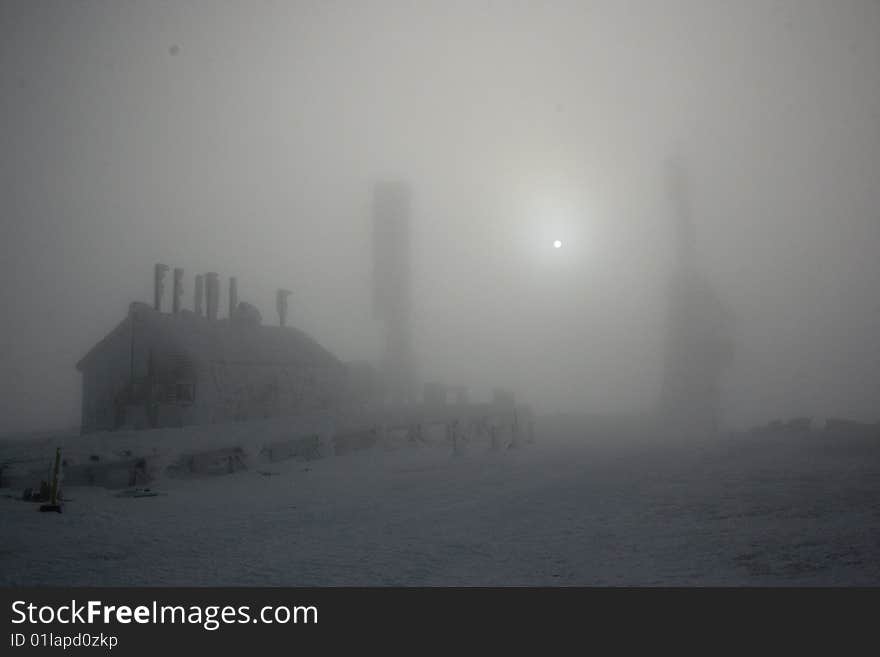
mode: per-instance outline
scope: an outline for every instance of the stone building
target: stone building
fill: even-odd
[[[264,326],[255,307],[235,301],[230,317],[217,319],[215,275],[208,278],[208,312],[206,316],[174,306],[176,313],[160,312],[162,281],[159,273],[155,306],[133,302],[126,317],[76,364],[82,375],[82,431],[167,427],[237,421],[303,413],[348,405],[358,394],[347,366],[311,337],[292,326]]]

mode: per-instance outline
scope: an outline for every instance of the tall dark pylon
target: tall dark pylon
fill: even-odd
[[[721,412],[721,378],[732,354],[732,341],[729,334],[730,316],[717,295],[699,261],[686,172],[681,160],[673,159],[668,164],[669,190],[673,213],[673,262],[669,284],[668,327],[665,368],[662,385],[660,407],[662,419],[669,429],[690,434],[710,434],[718,432]]]
[[[373,248],[374,315],[385,324],[385,350],[382,367],[387,395],[395,402],[409,402],[414,396],[417,383],[413,350],[411,320],[412,294],[411,243],[411,220],[412,202],[410,186],[402,181],[387,181],[375,184],[373,201],[373,221],[374,225]]]

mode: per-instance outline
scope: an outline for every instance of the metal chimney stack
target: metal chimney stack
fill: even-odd
[[[232,318],[238,305],[237,278],[235,277],[230,277],[228,294],[229,302],[228,313],[230,318]]]
[[[164,288],[164,281],[165,275],[169,268],[166,264],[156,263],[154,267],[154,309],[157,311],[161,311],[161,304]]]
[[[209,320],[217,320],[218,316],[219,302],[219,281],[218,274],[214,272],[205,273],[206,296],[207,306],[207,316]]]
[[[173,285],[172,308],[173,313],[177,314],[180,310],[182,291],[183,293],[183,282],[184,270],[181,268],[174,268],[173,273]]]
[[[195,277],[195,296],[194,311],[199,316],[203,316],[204,286],[204,276],[198,273]]]
[[[286,326],[288,303],[287,299],[292,293],[291,291],[284,289],[278,289],[276,293],[276,307],[279,317],[279,323],[282,327]]]

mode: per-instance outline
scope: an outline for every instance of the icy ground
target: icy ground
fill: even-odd
[[[0,495],[0,585],[864,585],[880,585],[880,440],[839,440],[826,435],[731,437],[701,443],[597,440],[559,426],[542,426],[537,444],[492,453],[484,443],[470,445],[463,455],[454,456],[447,443],[366,451],[307,462],[285,461],[246,471],[185,479],[163,478],[153,486],[165,495],[148,498],[118,498],[113,490],[78,486],[65,491],[70,500],[62,515],[38,513],[35,505]],[[7,489],[0,492],[16,497],[20,491]]]

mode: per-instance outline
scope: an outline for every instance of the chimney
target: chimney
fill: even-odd
[[[168,266],[157,262],[154,267],[154,309],[157,311],[161,311],[161,303],[163,295],[164,285],[164,279],[165,275],[168,270]]]
[[[183,288],[183,280],[184,270],[181,268],[174,268],[173,273],[173,285],[172,308],[173,313],[177,314],[180,310],[180,305]]]
[[[238,305],[237,278],[235,277],[230,277],[228,294],[229,302],[228,313],[230,318],[232,318]]]
[[[292,293],[291,291],[284,289],[278,289],[276,293],[276,307],[279,317],[279,323],[281,327],[286,326],[286,322],[288,305],[287,299]]]
[[[218,316],[219,296],[219,283],[218,274],[214,272],[205,273],[206,300],[207,302],[207,316],[209,320],[217,320]]]
[[[204,276],[198,273],[195,277],[195,304],[194,311],[199,316],[203,316],[204,285]]]

